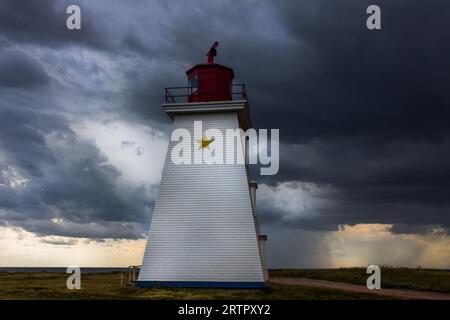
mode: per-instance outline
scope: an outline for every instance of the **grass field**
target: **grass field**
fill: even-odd
[[[150,288],[142,289],[129,286],[125,288],[120,288],[120,273],[91,273],[83,274],[81,280],[82,290],[69,290],[65,287],[68,274],[43,272],[35,273],[14,273],[0,272],[0,299],[254,299],[305,300],[368,299],[389,299],[384,297],[370,294],[364,294],[317,288],[270,285],[267,289],[259,290],[225,289],[193,289],[171,288]],[[418,269],[390,269],[386,270],[382,269],[382,286],[387,287],[406,288],[449,292],[450,272]],[[290,269],[274,270],[270,273],[272,277],[303,277],[360,284],[364,284],[367,277],[363,268],[350,268],[352,269],[314,270],[294,270]]]
[[[381,280],[382,288],[391,288],[441,292],[446,293],[450,293],[450,271],[446,270],[425,269],[417,268],[403,268],[381,267]],[[368,275],[365,268],[341,268],[337,269],[289,269],[271,270],[270,275],[274,277],[306,278],[313,279],[333,281],[354,284],[365,285]]]
[[[81,282],[82,290],[67,290],[66,285],[67,274],[59,273],[12,273],[0,272],[0,299],[283,299],[303,299],[307,300],[316,299],[381,299],[379,296],[344,293],[340,291],[313,288],[274,286],[261,290],[217,289],[148,288],[144,289],[132,287],[120,288],[120,273],[99,273],[83,274]]]

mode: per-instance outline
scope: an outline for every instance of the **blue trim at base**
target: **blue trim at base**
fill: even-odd
[[[230,288],[253,289],[258,289],[265,288],[268,284],[265,282],[227,282],[205,281],[135,281],[136,286],[143,288],[150,287],[158,287],[162,286],[169,287],[181,287],[204,288]]]

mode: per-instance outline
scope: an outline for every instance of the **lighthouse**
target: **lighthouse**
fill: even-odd
[[[137,283],[140,287],[159,286],[237,288],[262,288],[266,286],[268,277],[264,253],[264,241],[268,238],[261,234],[256,213],[256,183],[250,179],[248,166],[245,134],[237,135],[230,139],[217,138],[221,133],[224,138],[229,131],[245,131],[252,127],[246,90],[244,84],[233,84],[234,70],[214,62],[218,43],[214,43],[208,54],[207,63],[199,64],[186,71],[188,85],[184,87],[165,88],[166,100],[162,107],[172,121],[172,135],[168,147],[150,226],[147,243]],[[218,152],[219,146],[224,158],[237,160],[215,163],[206,163],[197,159],[204,154]],[[192,156],[193,161],[173,161],[181,142],[186,149],[183,156]],[[185,132],[183,139],[174,136],[173,132]],[[240,152],[244,154],[243,161],[237,161]],[[207,131],[216,132],[216,136],[208,135]],[[231,155],[231,150],[235,150],[238,156]]]

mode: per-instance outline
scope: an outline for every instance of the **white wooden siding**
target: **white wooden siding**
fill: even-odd
[[[262,282],[266,280],[265,264],[262,260],[258,242],[246,168],[245,164],[200,165],[176,165],[171,160],[170,155],[175,142],[170,142],[168,149],[150,228],[148,241],[138,281],[173,281]],[[194,121],[203,120],[203,130],[214,128],[221,130],[225,138],[225,129],[239,128],[237,110],[232,112],[195,114],[175,114],[172,129],[185,128],[191,132],[193,148],[198,148],[193,129]]]

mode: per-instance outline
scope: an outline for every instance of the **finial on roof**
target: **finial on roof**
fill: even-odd
[[[217,50],[216,50],[219,44],[219,42],[217,41],[215,41],[210,49],[207,54],[207,62],[208,64],[212,64],[214,63],[214,59],[217,54]]]

